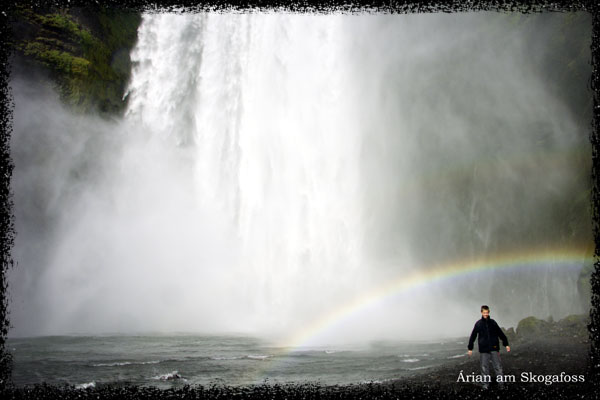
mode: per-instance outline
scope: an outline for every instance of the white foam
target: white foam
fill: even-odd
[[[80,389],[95,388],[96,385],[94,381],[87,383],[79,384],[75,386],[76,389]]]
[[[465,354],[457,354],[459,355],[455,355],[447,357],[449,359],[460,358],[465,356]]]
[[[397,378],[389,378],[385,379],[369,380],[364,380],[360,381],[360,384],[379,384],[393,381]]]
[[[210,357],[211,360],[235,360],[245,358],[241,356],[213,356],[215,357]]]
[[[413,363],[411,362],[416,362],[420,361],[420,359],[414,358],[410,358],[402,360],[404,362],[408,362]]]
[[[271,357],[271,355],[247,355],[246,358],[250,359],[263,360]]]
[[[177,372],[179,371],[173,371],[162,375],[156,376],[151,379],[153,379],[166,381],[167,380],[171,380],[182,379],[182,376]]]
[[[125,361],[122,362],[104,363],[93,364],[94,367],[111,367],[115,366],[136,365],[157,364],[161,362],[157,360],[152,360],[154,361],[135,362]]]

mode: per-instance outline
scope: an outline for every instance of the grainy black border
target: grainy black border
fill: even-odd
[[[359,385],[323,387],[313,383],[238,388],[224,387],[185,387],[181,389],[160,390],[155,388],[126,387],[80,390],[67,389],[43,384],[27,389],[14,388],[10,379],[12,366],[10,354],[5,350],[5,342],[10,324],[8,312],[7,282],[6,277],[8,269],[13,267],[11,252],[15,237],[12,194],[10,184],[13,166],[10,156],[9,142],[12,129],[12,112],[14,105],[8,84],[10,73],[10,17],[15,5],[71,7],[96,7],[125,8],[140,11],[184,9],[190,12],[205,10],[242,10],[277,9],[297,12],[326,13],[330,11],[402,13],[481,11],[515,11],[523,13],[557,11],[586,11],[592,15],[592,75],[590,85],[593,91],[593,118],[590,138],[592,145],[592,223],[595,244],[595,267],[591,277],[592,292],[589,331],[591,344],[588,378],[594,384],[590,387],[573,387],[569,389],[540,385],[505,392],[499,398],[600,398],[596,389],[600,389],[600,252],[600,239],[600,189],[599,185],[600,165],[600,133],[600,77],[599,73],[600,39],[600,5],[595,1],[538,1],[534,3],[518,1],[457,1],[440,2],[432,1],[363,1],[354,3],[336,0],[322,0],[314,4],[304,0],[296,0],[292,3],[279,0],[218,1],[212,0],[199,5],[196,1],[142,0],[90,0],[13,1],[0,5],[0,221],[0,394],[7,398],[107,398],[193,398],[197,399],[230,398],[246,399],[269,398],[305,399],[348,398],[484,398],[489,396],[476,392],[445,392],[423,387],[397,386],[393,388],[379,385]]]

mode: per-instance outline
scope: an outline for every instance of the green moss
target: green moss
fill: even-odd
[[[582,314],[575,314],[567,316],[559,321],[559,324],[566,326],[574,326],[584,324],[587,319],[587,316]]]
[[[76,57],[67,52],[56,50],[40,42],[27,42],[24,47],[24,53],[27,55],[31,55],[47,66],[68,75],[74,75],[87,76],[90,64],[88,60],[80,57]]]
[[[101,28],[93,33],[91,29],[80,24],[74,14],[67,10],[60,10],[45,14],[22,8],[18,12],[18,17],[35,32],[35,39],[23,38],[14,46],[25,55],[51,71],[62,99],[76,110],[84,112],[95,110],[110,114],[122,112],[125,106],[123,98],[126,83],[129,78],[131,66],[129,53],[137,38],[137,31],[141,18],[140,14],[110,10],[99,10],[90,16],[90,22]]]
[[[533,316],[530,316],[519,321],[516,332],[520,337],[529,337],[537,335],[543,332],[547,328],[548,322],[544,321]]]
[[[58,48],[62,48],[62,49],[71,53],[75,53],[78,49],[73,45],[54,38],[40,37],[36,37],[35,42],[44,44],[51,47]]]
[[[549,318],[547,322],[532,316],[523,319],[518,323],[517,332],[517,339],[538,339],[544,337],[550,337],[554,336],[571,338],[576,337],[584,339],[588,337],[587,325],[589,317],[585,314],[578,314],[574,315],[570,315],[557,322],[555,322]]]
[[[560,329],[562,336],[569,337],[579,337],[584,338],[589,336],[587,325],[589,321],[589,316],[586,314],[576,314],[574,315],[570,315],[564,318],[557,323],[559,329]]]
[[[49,14],[45,15],[37,15],[35,16],[38,22],[43,25],[47,27],[53,28],[69,32],[75,35],[79,33],[80,29],[74,21],[65,15],[55,14]]]

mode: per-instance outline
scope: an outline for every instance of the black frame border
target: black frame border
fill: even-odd
[[[199,4],[193,1],[147,0],[82,0],[20,1],[13,0],[0,6],[0,265],[0,394],[5,398],[200,398],[323,398],[481,398],[482,394],[472,390],[468,393],[449,393],[423,387],[402,386],[392,389],[372,384],[361,385],[322,387],[317,383],[293,385],[267,385],[244,388],[220,387],[188,387],[166,390],[141,388],[133,386],[119,388],[74,390],[44,384],[25,389],[15,388],[11,381],[12,357],[5,347],[10,324],[8,311],[9,305],[7,272],[16,266],[11,254],[15,235],[12,191],[10,182],[14,166],[10,154],[10,141],[14,103],[9,85],[11,48],[11,15],[16,6],[40,7],[104,7],[125,9],[135,11],[182,11],[190,12],[207,11],[242,11],[281,10],[289,12],[316,13],[343,12],[349,13],[370,12],[401,14],[409,13],[487,11],[527,13],[581,11],[590,13],[592,17],[591,57],[592,73],[589,85],[593,92],[593,115],[590,139],[592,146],[592,182],[591,205],[593,234],[595,243],[594,268],[591,278],[592,297],[588,331],[591,344],[587,378],[591,381],[592,391],[570,390],[539,385],[520,393],[507,392],[502,398],[546,398],[550,397],[564,398],[581,397],[600,398],[600,328],[600,113],[600,4],[593,0],[581,1],[546,1],[472,0],[465,2],[454,0],[446,2],[426,1],[374,0],[351,3],[340,0],[318,0],[314,4],[304,0],[286,2],[281,0],[209,1]]]

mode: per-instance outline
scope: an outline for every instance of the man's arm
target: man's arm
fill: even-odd
[[[476,323],[473,329],[469,339],[468,346],[468,351],[471,352],[472,352],[474,346],[474,342],[478,332],[477,327],[477,323]]]
[[[506,336],[502,330],[499,326],[495,320],[494,322],[498,335],[498,337],[502,340],[503,346],[507,347],[507,350],[510,351],[509,349],[509,345],[508,340]]]
[[[496,321],[494,321],[497,332],[498,333],[498,337],[502,340],[503,346],[509,346],[507,337],[499,326]]]

